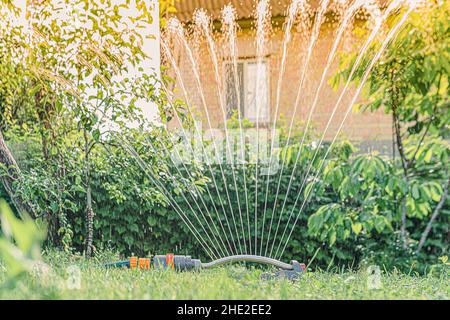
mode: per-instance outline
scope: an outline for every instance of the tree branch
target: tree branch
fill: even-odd
[[[417,147],[412,157],[408,160],[406,164],[408,168],[412,167],[415,161],[415,158],[427,135],[431,126],[431,125],[435,118],[435,113],[437,109],[439,99],[438,98],[439,94],[439,90],[441,85],[442,73],[441,75],[440,73],[437,87],[436,100],[435,104],[433,108],[431,117],[430,118],[425,131],[421,138]]]
[[[432,227],[432,225],[438,216],[447,199],[450,183],[450,179],[448,179],[446,184],[444,188],[444,191],[439,202],[434,211],[431,218],[422,234],[417,248],[416,253],[417,254],[421,251],[430,232]]]

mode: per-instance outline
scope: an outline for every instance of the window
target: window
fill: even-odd
[[[266,60],[259,64],[255,61],[239,61],[237,64],[237,71],[239,84],[238,89],[239,93],[240,111],[242,116],[256,123],[259,111],[259,116],[258,123],[264,123],[269,121],[269,90],[268,67]],[[236,85],[233,70],[234,67],[232,63],[227,63],[225,66],[226,92],[226,104],[228,115],[238,108],[238,101],[236,93]],[[259,88],[257,88],[257,82],[259,82]]]

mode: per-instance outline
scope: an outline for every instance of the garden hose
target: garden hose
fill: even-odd
[[[117,267],[133,269],[173,269],[179,271],[188,271],[212,268],[218,266],[229,263],[238,262],[251,262],[274,266],[280,269],[273,274],[264,274],[262,278],[269,279],[275,277],[287,278],[292,280],[297,279],[299,275],[306,270],[305,264],[300,263],[293,259],[290,264],[282,262],[278,260],[262,256],[252,255],[236,255],[224,257],[207,263],[203,263],[198,259],[194,259],[189,256],[181,255],[168,254],[164,255],[157,255],[152,258],[144,258],[132,257],[128,260],[110,263],[103,265],[107,268],[117,268]]]
[[[232,255],[234,256],[229,256],[218,259],[208,263],[202,263],[202,268],[208,268],[228,263],[239,262],[252,262],[269,265],[272,265],[285,270],[293,270],[293,265],[289,264],[270,258],[262,256],[252,255]]]

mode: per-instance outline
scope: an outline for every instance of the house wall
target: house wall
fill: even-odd
[[[279,112],[275,114],[276,91],[282,54],[283,31],[279,30],[273,32],[267,45],[266,50],[270,76],[270,96],[269,100],[271,119],[284,119],[288,124],[294,115],[294,106],[299,86],[303,61],[307,44],[306,39],[301,39],[300,34],[295,33],[287,51],[286,67],[282,82]],[[300,103],[295,114],[295,121],[306,121],[323,72],[330,49],[334,40],[334,29],[328,25],[323,27],[311,58],[301,95]],[[371,113],[358,113],[352,112],[346,121],[342,132],[344,136],[353,140],[369,140],[388,141],[391,137],[391,118],[381,112]],[[194,53],[200,69],[202,88],[213,129],[223,127],[223,115],[217,94],[218,90],[214,69],[206,43],[200,43]],[[341,91],[332,89],[328,81],[338,68],[335,60],[326,77],[326,82],[322,88],[317,105],[312,117],[312,124],[318,134],[322,133],[331,115],[333,109]],[[205,120],[202,127],[207,130],[206,114],[190,62],[182,49],[176,48],[176,60],[179,65],[183,81],[189,95],[189,102]],[[239,59],[255,58],[255,36],[253,31],[243,31],[238,34],[238,53]],[[345,97],[331,123],[325,139],[333,139],[355,91],[353,87]],[[227,56],[227,50],[221,46],[216,49],[219,53],[219,61],[223,61],[223,57]],[[348,34],[342,46],[349,46],[353,40]],[[221,64],[219,68],[221,78],[223,75]],[[183,98],[180,90],[177,94]],[[222,82],[221,87],[224,93],[224,86]]]

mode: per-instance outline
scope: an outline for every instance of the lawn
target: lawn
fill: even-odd
[[[447,275],[441,273],[430,276],[407,275],[397,272],[381,273],[381,289],[368,289],[366,272],[337,271],[333,272],[311,271],[295,282],[284,280],[260,280],[260,274],[268,270],[251,269],[240,266],[230,266],[198,272],[148,271],[121,269],[103,269],[100,264],[111,259],[110,255],[103,255],[88,261],[78,256],[70,256],[54,253],[43,255],[48,267],[41,267],[29,277],[17,281],[13,284],[6,284],[5,268],[0,267],[0,299],[448,299],[450,295],[450,288]],[[81,272],[81,287],[77,288],[68,271],[74,268],[70,266],[77,266]]]

